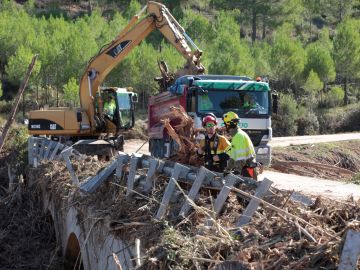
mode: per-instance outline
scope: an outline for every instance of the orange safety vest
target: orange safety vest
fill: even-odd
[[[213,134],[215,135],[211,138],[210,138],[206,135],[204,140],[200,141],[200,146],[203,150],[204,148],[205,156],[205,167],[211,170],[215,170],[219,171],[223,170],[226,166],[227,156],[225,153],[226,149],[230,147],[230,142],[223,136],[217,134]],[[220,161],[213,161],[213,156],[216,156],[214,155],[219,155]]]

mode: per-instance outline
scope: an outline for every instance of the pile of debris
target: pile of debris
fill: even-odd
[[[61,255],[61,250],[57,245],[54,226],[51,221],[51,214],[42,212],[42,204],[36,187],[32,187],[20,188],[19,185],[15,192],[7,195],[0,197],[0,269],[51,269],[53,270],[62,269],[63,261]]]
[[[176,155],[171,157],[172,161],[196,166],[201,164],[198,159],[198,155],[196,155],[196,147],[195,136],[198,131],[194,129],[194,123],[193,119],[189,116],[181,105],[177,107],[174,106],[169,108],[169,112],[165,113],[161,118],[161,122],[169,135],[177,144],[178,148],[178,151]]]
[[[260,199],[254,197],[255,187],[250,184],[242,183],[236,187],[230,187],[231,191],[218,216],[214,210],[214,202],[222,188],[203,186],[194,202],[185,196],[192,185],[179,179],[177,191],[183,194],[168,207],[165,219],[156,219],[156,213],[170,180],[162,174],[157,174],[151,192],[145,196],[140,190],[134,189],[131,201],[127,198],[127,180],[129,168],[124,168],[124,173],[120,178],[113,174],[93,193],[84,195],[72,182],[68,171],[62,161],[49,161],[34,169],[31,175],[41,175],[37,182],[44,184],[50,193],[64,198],[62,202],[78,208],[91,207],[99,217],[110,220],[108,232],[131,242],[137,238],[141,240],[142,249],[146,255],[142,258],[142,269],[224,269],[225,265],[235,267],[226,269],[282,269],[286,268],[299,269],[336,269],[339,264],[343,245],[343,240],[349,230],[360,231],[360,204],[350,199],[344,203],[322,198],[306,198],[298,194],[282,191],[272,188]],[[86,181],[91,167],[91,174],[96,174],[106,167],[109,163],[97,161],[95,157],[82,160],[73,160],[73,166],[80,183]],[[259,205],[250,222],[238,227],[237,222],[253,198]],[[186,199],[192,205],[192,212],[185,217],[178,215],[180,209]],[[147,169],[138,169],[136,174],[146,178]]]
[[[295,174],[305,176],[322,178],[327,179],[332,179],[336,181],[350,181],[354,182],[355,176],[359,177],[360,165],[360,141],[356,140],[344,142],[337,142],[318,144],[296,145],[280,148],[274,148],[271,168],[281,172]]]

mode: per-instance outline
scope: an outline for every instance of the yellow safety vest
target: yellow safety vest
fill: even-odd
[[[116,106],[115,101],[110,101],[112,102],[105,102],[104,105],[104,111],[108,111],[108,114],[113,115],[116,108]]]
[[[241,160],[247,160],[253,158],[255,158],[255,152],[254,147],[248,135],[243,130],[239,129],[238,129],[237,133],[234,135],[231,141],[231,144],[226,151],[230,158],[236,161]]]

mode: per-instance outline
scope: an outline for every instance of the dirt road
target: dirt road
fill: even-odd
[[[283,147],[292,145],[296,145],[314,143],[322,143],[326,142],[343,141],[356,140],[360,140],[360,133],[344,133],[342,134],[318,135],[308,136],[283,137],[274,137],[270,143],[271,147]]]
[[[360,140],[360,133],[344,133],[342,134],[321,135],[307,136],[283,137],[274,137],[270,143],[271,147],[283,147],[293,145],[297,145],[315,143],[319,143],[339,141]],[[137,152],[145,154],[149,154],[148,150],[149,146],[147,142],[144,144],[145,141],[137,139],[131,139],[126,141],[125,147],[125,151],[129,153],[136,152],[143,144],[143,147]]]
[[[288,174],[265,170],[263,174],[259,178],[261,181],[265,177],[274,182],[273,186],[279,189],[284,190],[293,190],[307,195],[318,196],[322,196],[333,199],[338,200],[345,200],[351,196],[356,200],[360,199],[360,185],[329,180]]]
[[[141,154],[145,154],[149,155],[149,145],[146,141],[138,139],[130,139],[125,141],[124,150],[127,153],[134,153],[136,152]]]
[[[265,170],[260,179],[265,177],[274,182],[274,186],[280,189],[300,191],[305,194],[318,196],[319,195],[338,200],[344,200],[351,196],[355,199],[360,199],[360,185],[352,184],[325,179],[314,178],[288,174]],[[291,145],[295,145],[315,143],[350,140],[360,140],[360,133],[350,133],[346,134],[323,135],[313,136],[281,137],[273,138],[271,145],[274,147],[283,147]],[[148,149],[148,143],[144,144],[144,140],[133,139],[126,141],[125,152],[130,153],[136,152],[141,147],[138,153],[149,154]]]

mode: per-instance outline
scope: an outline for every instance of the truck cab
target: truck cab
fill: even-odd
[[[171,156],[176,149],[176,145],[166,133],[159,122],[161,115],[171,106],[175,106],[182,105],[188,114],[192,117],[197,128],[201,127],[202,118],[205,114],[210,112],[215,114],[217,118],[219,127],[223,126],[222,117],[227,111],[232,111],[238,114],[240,118],[240,126],[250,137],[255,147],[257,161],[266,166],[270,165],[271,159],[271,148],[268,144],[272,137],[271,116],[273,109],[278,108],[276,104],[277,100],[272,94],[268,83],[261,81],[255,81],[248,77],[242,76],[212,75],[200,75],[196,76],[183,76],[176,80],[175,84],[169,87],[167,91],[149,99],[149,123],[150,151],[154,156],[161,157]]]

